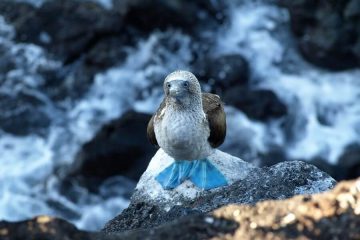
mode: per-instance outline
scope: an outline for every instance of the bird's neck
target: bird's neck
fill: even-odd
[[[179,102],[170,98],[166,100],[166,106],[176,111],[182,112],[184,111],[188,112],[201,113],[203,112],[203,108],[202,101],[201,97],[193,97],[190,99],[187,100],[189,101]]]

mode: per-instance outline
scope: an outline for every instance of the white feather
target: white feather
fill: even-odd
[[[209,144],[208,139],[210,132],[209,126],[204,111],[194,111],[193,109],[189,109],[180,111],[174,109],[170,107],[165,107],[161,113],[162,118],[156,118],[154,124],[154,130],[159,146],[169,155],[178,160],[187,160],[202,159],[207,157],[212,154],[214,150]]]

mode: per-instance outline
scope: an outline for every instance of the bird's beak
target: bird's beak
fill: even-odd
[[[181,100],[185,95],[187,90],[183,85],[184,81],[180,80],[173,80],[175,81],[171,81],[171,86],[169,90],[169,95],[177,100]]]

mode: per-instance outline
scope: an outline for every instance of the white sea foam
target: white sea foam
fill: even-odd
[[[295,112],[303,119],[303,123],[293,126],[296,137],[294,142],[289,143],[284,132],[280,127],[282,125],[273,122],[262,125],[265,132],[259,131],[253,133],[261,137],[271,131],[276,134],[264,139],[254,146],[260,151],[268,144],[285,147],[290,158],[295,159],[310,159],[316,157],[323,157],[332,163],[336,163],[345,146],[360,139],[358,128],[360,121],[360,104],[358,104],[360,92],[360,70],[350,70],[337,73],[325,71],[306,63],[293,49],[294,48],[292,36],[284,31],[290,29],[288,12],[274,5],[248,1],[248,3],[232,8],[230,26],[219,31],[222,37],[218,39],[218,53],[223,54],[237,52],[242,54],[249,60],[252,71],[252,84],[258,88],[272,89],[288,107],[290,113]],[[323,114],[332,122],[326,125],[319,122],[318,114]],[[294,65],[288,60],[289,55],[298,62]],[[239,134],[238,143],[242,140]],[[284,35],[288,38],[284,42]],[[287,70],[291,66],[291,71]],[[250,124],[259,124],[255,122]]]
[[[48,58],[41,47],[31,44],[20,44],[12,41],[15,35],[13,27],[5,22],[4,18],[0,16],[0,47],[5,49],[3,57],[4,61],[10,59],[15,66],[7,72],[0,74],[1,85],[0,90],[2,94],[16,97],[20,93],[24,93],[43,103],[45,112],[49,115],[52,122],[50,128],[45,131],[43,135],[31,134],[24,136],[17,136],[1,131],[0,136],[0,219],[15,221],[26,219],[37,215],[44,214],[62,216],[73,222],[83,229],[100,229],[107,220],[128,205],[128,198],[123,198],[124,192],[123,187],[128,190],[132,188],[129,184],[124,185],[127,181],[118,178],[114,180],[118,185],[104,185],[100,194],[90,193],[81,187],[77,187],[77,201],[71,200],[60,194],[59,177],[54,173],[57,168],[65,167],[73,162],[74,156],[81,146],[89,137],[93,136],[98,127],[111,117],[115,117],[122,113],[122,105],[117,112],[110,108],[106,109],[108,117],[99,120],[95,127],[89,124],[83,128],[75,129],[76,126],[80,126],[84,120],[80,115],[75,115],[83,105],[82,101],[78,102],[73,110],[72,105],[67,105],[68,109],[61,109],[53,103],[47,95],[40,90],[45,81],[37,71],[41,70],[61,68],[61,63]],[[2,116],[11,118],[12,114],[23,111],[20,105],[8,112],[2,112]],[[96,101],[92,100],[97,96],[90,91],[86,97],[90,104]],[[78,217],[70,217],[63,213],[62,207]],[[107,196],[107,191],[113,192],[114,196]],[[101,84],[101,73],[96,81]],[[49,202],[56,202],[60,209]],[[96,217],[97,221],[91,220],[91,216]],[[111,95],[111,93],[104,91],[106,95]],[[115,102],[108,102],[107,104],[115,104]],[[95,122],[95,117],[89,120]],[[94,109],[88,109],[91,113]]]
[[[106,9],[111,9],[113,6],[113,0],[78,0],[80,1],[84,1],[93,2],[97,3]],[[50,1],[59,1],[57,0],[15,0],[13,1],[28,3],[36,7],[38,7],[42,6],[45,2]]]

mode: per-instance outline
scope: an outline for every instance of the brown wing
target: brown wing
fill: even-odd
[[[165,105],[165,100],[163,100],[160,105],[157,111],[151,118],[148,124],[147,129],[147,136],[150,143],[156,146],[160,146],[158,144],[154,130],[154,119],[156,115],[160,115],[161,111],[162,111],[166,104]]]
[[[203,93],[202,96],[203,105],[203,109],[207,117],[209,123],[210,133],[208,140],[210,144],[213,148],[217,148],[224,142],[226,134],[226,118],[223,105],[219,96],[214,94],[208,93]]]

